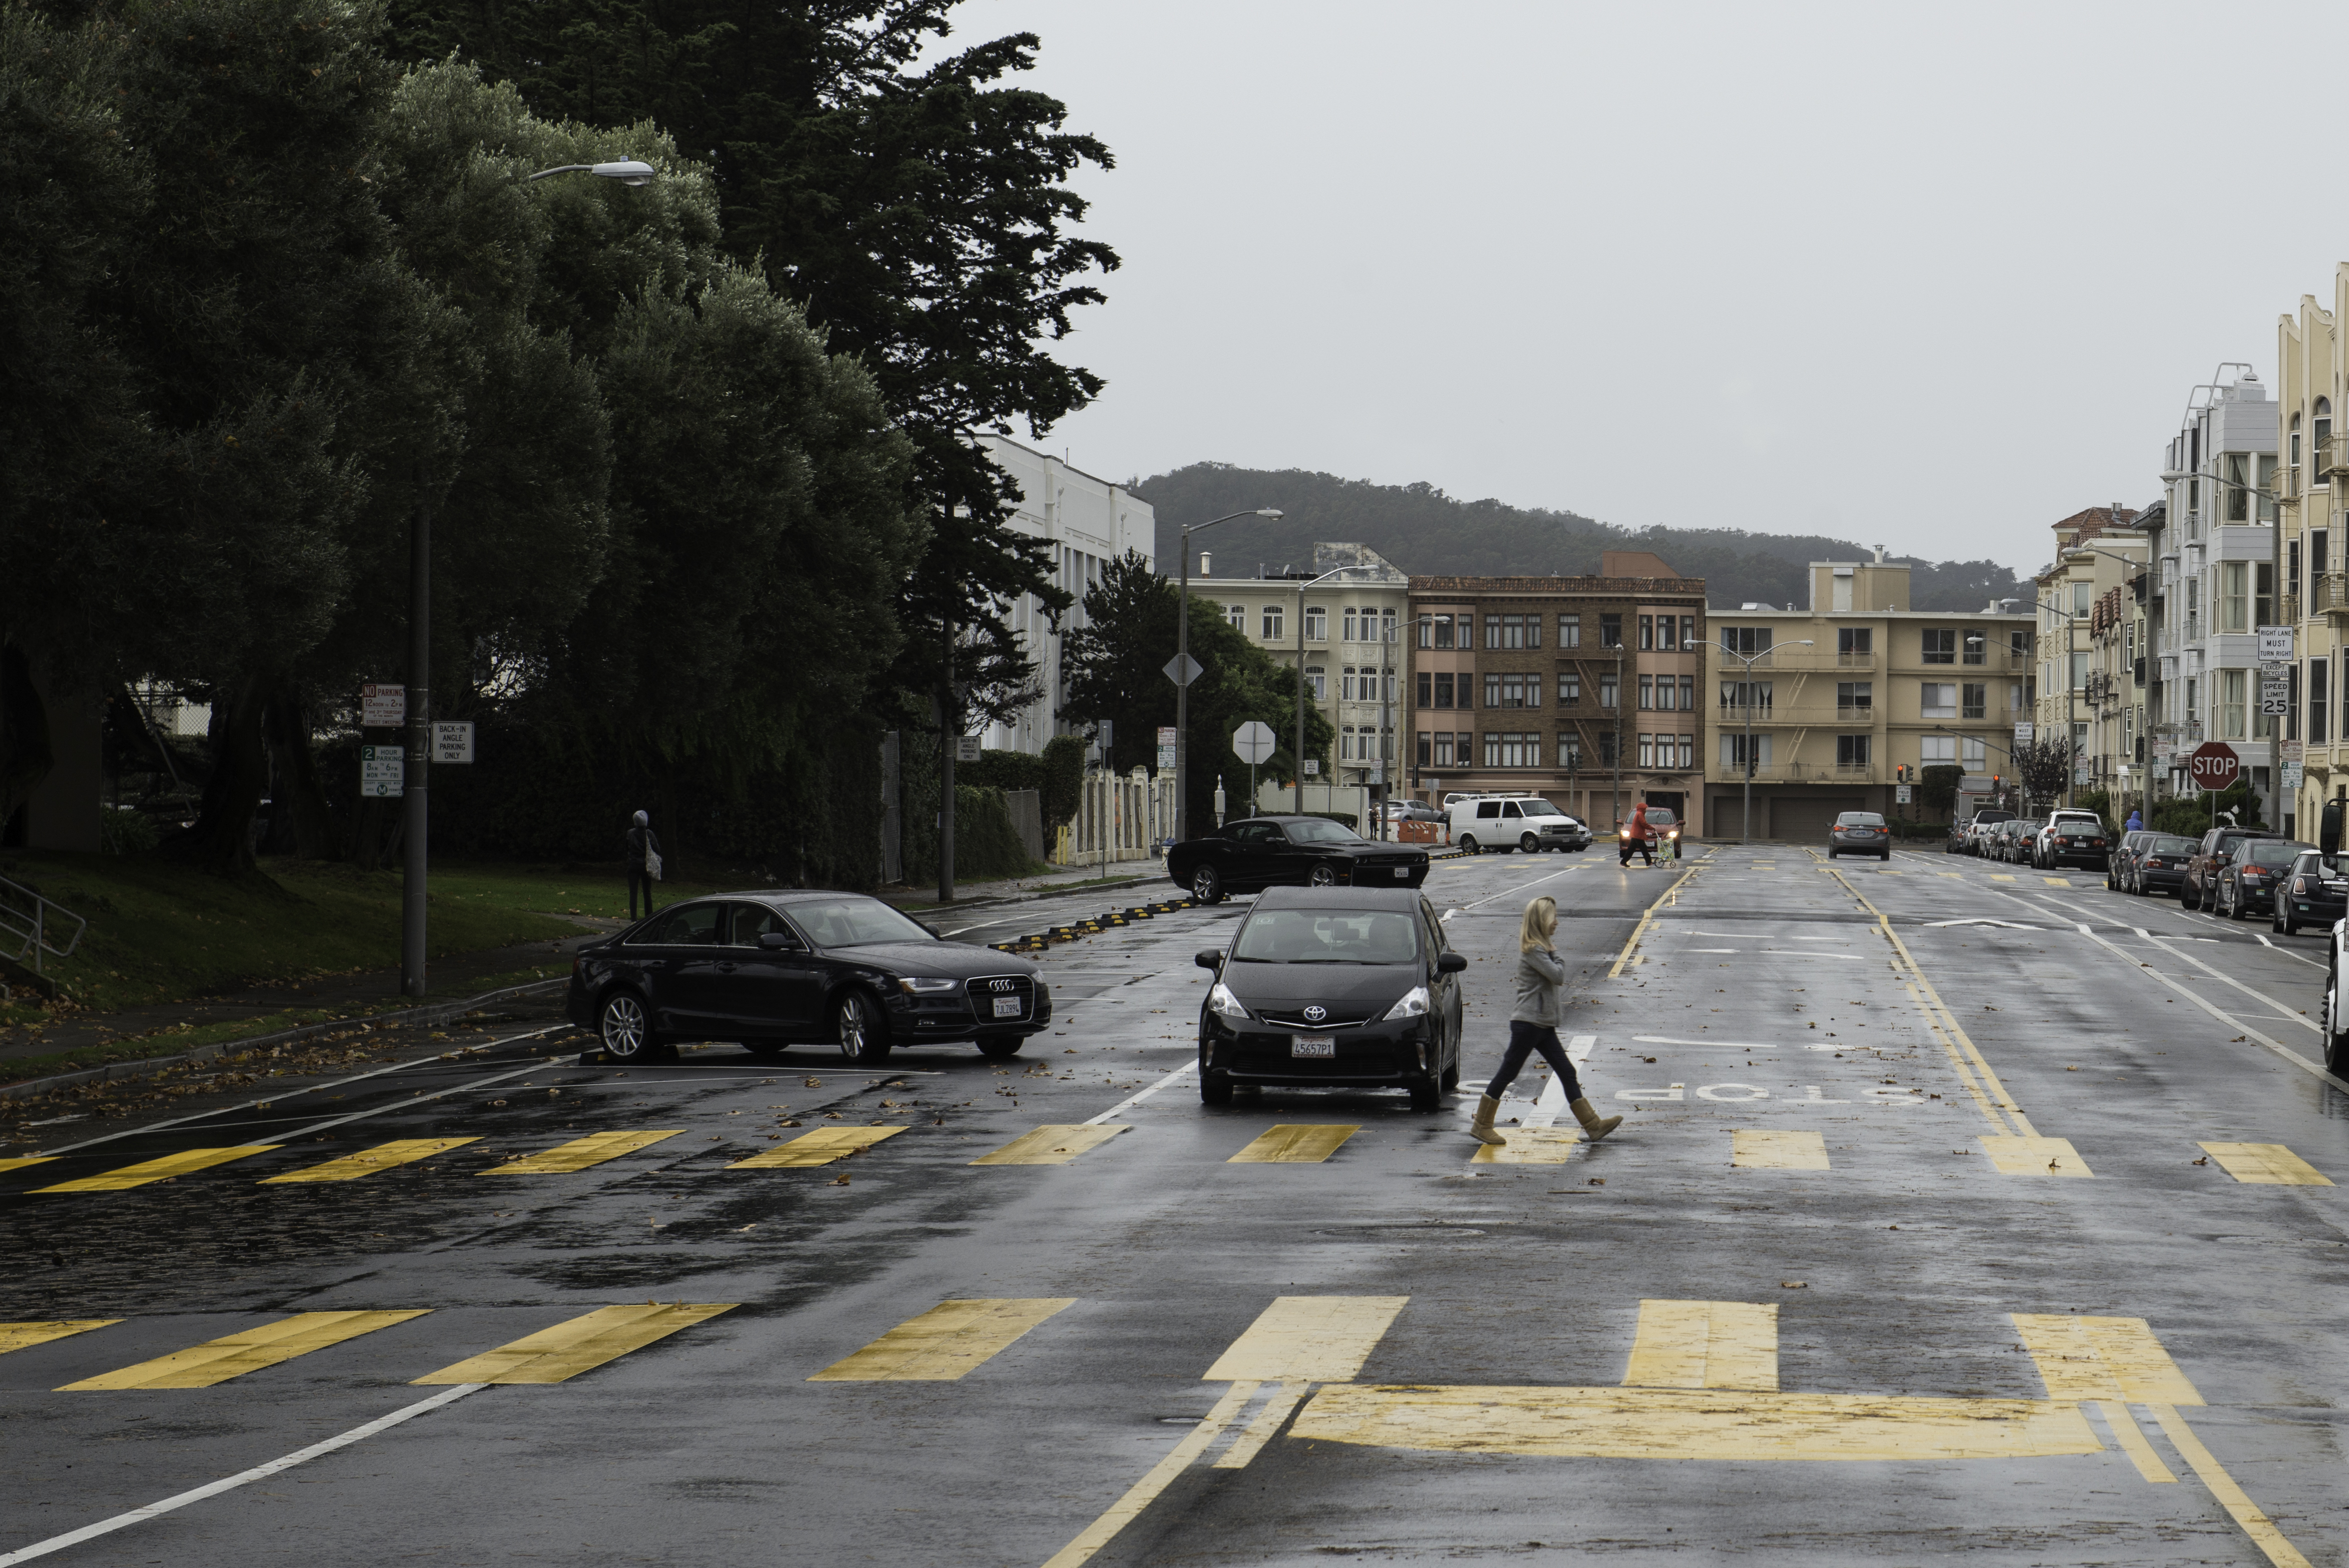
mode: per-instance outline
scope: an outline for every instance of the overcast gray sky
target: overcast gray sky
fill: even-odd
[[[2338,9],[2271,5],[1792,5],[1102,4],[1101,0],[973,0],[958,9],[957,42],[1026,28],[1044,40],[1037,82],[1115,151],[1116,171],[1084,174],[1092,231],[1125,260],[1064,349],[1110,380],[1105,397],[1045,438],[1088,470],[1119,480],[1206,459],[1439,486],[1456,496],[1572,509],[1612,522],[1829,533],[1937,558],[1987,556],[2026,569],[2047,558],[2049,522],[2090,504],[2147,502],[2189,389],[2224,359],[2250,360],[2272,388],[2276,319],[2311,291],[2330,305],[2339,185],[2313,77],[2299,141],[2275,88],[2341,36]]]

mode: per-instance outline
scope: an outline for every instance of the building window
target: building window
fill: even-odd
[[[1485,647],[1489,649],[1518,650],[1527,647],[1528,622],[1535,639],[1534,646],[1538,646],[1539,617],[1518,614],[1485,616]]]
[[[1869,767],[1871,762],[1872,734],[1840,734],[1837,738],[1837,765],[1840,768],[1857,769]]]
[[[1619,613],[1600,615],[1600,647],[1617,648],[1622,645],[1622,617]]]
[[[1485,732],[1483,739],[1483,765],[1488,768],[1500,766],[1500,736],[1495,732]]]
[[[1513,709],[1539,706],[1541,683],[1539,675],[1508,673],[1485,676],[1486,707]]]
[[[2327,743],[2329,722],[2329,658],[2319,658],[2309,660],[2307,670],[2306,742],[2312,744]]]
[[[1695,677],[1692,675],[1682,675],[1678,680],[1680,696],[1679,711],[1691,711],[1694,710],[1694,695]]]
[[[2218,568],[2217,622],[2215,629],[2220,632],[2240,633],[2247,629],[2249,571],[2246,562],[2222,562]]]
[[[1920,686],[1921,714],[1925,719],[1953,719],[1958,717],[1958,687],[1955,683],[1924,682]]]
[[[1397,622],[1397,611],[1392,607],[1384,607],[1380,612],[1381,642],[1392,644],[1396,640]],[[1368,630],[1367,618],[1369,612],[1365,610],[1365,632],[1367,637]]]
[[[1560,707],[1579,705],[1580,680],[1578,672],[1560,672],[1557,677],[1557,702]]]
[[[1489,614],[1484,618],[1485,634],[1484,647],[1488,649],[1496,649],[1500,648],[1500,617]]]
[[[1356,700],[1356,667],[1348,666],[1341,669],[1340,690],[1341,701],[1350,702]]]
[[[1837,648],[1839,658],[1872,657],[1872,628],[1844,628],[1837,630]]]
[[[1433,636],[1433,647],[1440,649],[1454,648],[1454,618],[1448,614],[1440,614],[1432,618]]]
[[[1652,711],[1654,707],[1653,689],[1656,681],[1652,676],[1643,674],[1638,677],[1638,708],[1642,711]]]
[[[2026,628],[2018,628],[2010,629],[2010,659],[2019,660],[2027,660],[2030,651],[2030,633]]]
[[[1858,715],[1872,714],[1872,681],[1847,681],[1837,683],[1837,715],[1847,718]]]
[[[1542,618],[1539,614],[1530,613],[1524,617],[1525,647],[1530,649],[1538,649],[1542,647],[1541,638]]]
[[[1966,683],[1961,686],[1961,718],[1978,720],[1986,718],[1986,683]]]
[[[2220,734],[2222,739],[2236,740],[2245,738],[2247,671],[2239,668],[2220,670]]]
[[[1559,615],[1557,621],[1557,647],[1562,649],[1578,649],[1581,645],[1581,623],[1578,616]]]
[[[1229,605],[1226,611],[1226,618],[1233,629],[1241,631],[1244,636],[1247,621],[1247,607],[1243,605]]]
[[[1654,617],[1643,614],[1638,617],[1638,649],[1643,651],[1651,650],[1655,648],[1654,632]]]
[[[1693,734],[1682,734],[1677,739],[1678,762],[1676,767],[1685,770],[1697,766],[1695,757],[1696,739]]]
[[[1601,708],[1612,710],[1619,706],[1619,676],[1612,671],[1602,673],[1599,676],[1599,704]]]
[[[1924,765],[1955,765],[1957,754],[1957,737],[1946,735],[1928,735],[1920,738],[1920,763]]]
[[[2224,488],[2224,517],[2228,523],[2245,523],[2249,517],[2248,465],[2245,456],[2238,454],[2227,457],[2225,461],[2227,483]]]
[[[1955,661],[1956,631],[1952,628],[1927,628],[1922,632],[1922,661],[1927,664],[1950,664]]]
[[[1722,733],[1721,763],[1725,769],[1741,770],[1745,768],[1750,754],[1755,768],[1769,766],[1772,739],[1768,734],[1756,735],[1750,738],[1742,732]]]
[[[1433,758],[1431,732],[1419,732],[1416,740],[1416,756],[1418,763],[1423,766],[1432,765]],[[1445,736],[1445,751],[1449,751],[1449,737]]]
[[[1285,620],[1283,607],[1268,606],[1261,608],[1261,638],[1268,641],[1278,641],[1283,638]]]
[[[1487,673],[1485,677],[1485,707],[1489,710],[1502,706],[1501,676],[1495,673]]]
[[[1451,732],[1436,732],[1433,737],[1433,765],[1447,767],[1453,765],[1454,753],[1454,736]]]
[[[1324,667],[1317,666],[1306,666],[1306,677],[1309,692],[1312,701],[1318,703],[1328,701],[1327,678]]]
[[[1465,767],[1471,764],[1474,736],[1467,732],[1455,732],[1454,738],[1456,761],[1459,766]]]
[[[1542,736],[1533,732],[1505,732],[1500,735],[1501,767],[1537,767],[1542,764]]]
[[[1656,765],[1654,758],[1654,737],[1647,732],[1637,735],[1637,766],[1643,768],[1651,768]]]
[[[2089,652],[2083,650],[2075,650],[2071,655],[2070,679],[2072,687],[2075,691],[2085,691],[2089,665]]]
[[[1571,771],[1578,769],[1583,760],[1582,740],[1578,732],[1560,732],[1557,739],[1557,766]]]
[[[1416,675],[1416,706],[1421,709],[1427,709],[1433,706],[1433,676],[1431,672],[1422,671]]]
[[[1987,636],[1982,628],[1969,628],[1964,630],[1962,660],[1965,664],[1979,666],[1986,662]]]
[[[2258,562],[2253,566],[2254,583],[2252,621],[2254,627],[2274,623],[2275,572],[2273,562]]]
[[[1698,624],[1698,617],[1692,613],[1681,618],[1681,636],[1680,640],[1682,645],[1693,645],[1699,641]]]
[[[1328,612],[1325,607],[1311,607],[1304,609],[1306,640],[1318,642],[1326,641],[1328,635]]]
[[[1431,706],[1437,709],[1452,709],[1454,705],[1454,675],[1450,672],[1437,672],[1433,678],[1433,699]]]
[[[1339,761],[1343,762],[1354,761],[1355,728],[1351,725],[1340,726],[1339,740]]]
[[[1772,628],[1768,627],[1738,627],[1725,626],[1721,628],[1721,645],[1724,651],[1743,657],[1755,657],[1772,649]]]
[[[1611,767],[1616,763],[1618,754],[1617,737],[1612,731],[1601,732],[1599,736],[1599,761],[1601,767]]]
[[[1961,765],[1967,772],[1981,773],[1986,770],[1986,743],[1981,737],[1960,737]]]
[[[2326,472],[2326,451],[2332,426],[2329,400],[2320,396],[2316,400],[2313,410],[2310,483],[2311,486],[2329,484],[2329,478]]]
[[[1773,684],[1767,681],[1726,680],[1720,683],[1720,704],[1723,710],[1742,713],[1748,705],[1766,715],[1771,710],[1773,699]]]
[[[1342,613],[1342,641],[1350,642],[1365,639],[1358,637],[1358,612],[1355,607],[1344,607]]]

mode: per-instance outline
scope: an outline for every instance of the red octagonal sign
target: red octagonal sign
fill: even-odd
[[[2221,742],[2210,742],[2201,745],[2191,753],[2189,760],[2190,776],[2198,788],[2215,792],[2223,791],[2234,784],[2240,774],[2240,762],[2232,748]]]

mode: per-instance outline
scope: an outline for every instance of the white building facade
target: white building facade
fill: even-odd
[[[981,733],[983,747],[1039,754],[1049,741],[1071,727],[1055,717],[1063,700],[1061,662],[1062,634],[1086,624],[1081,601],[1087,588],[1100,580],[1106,563],[1135,551],[1154,568],[1154,510],[1123,487],[1073,468],[1063,460],[1000,436],[980,438],[990,457],[1011,475],[1021,497],[1010,524],[1017,532],[1051,542],[1055,584],[1077,599],[1056,630],[1043,606],[1032,596],[1024,596],[1009,608],[1009,620],[1037,668],[1041,697],[1009,720],[991,725]]]

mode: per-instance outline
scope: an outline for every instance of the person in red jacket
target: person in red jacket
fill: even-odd
[[[1626,835],[1619,839],[1619,865],[1627,867],[1635,848],[1640,853],[1647,867],[1652,868],[1655,864],[1650,828],[1647,819],[1645,802],[1636,804]]]

